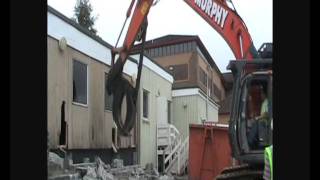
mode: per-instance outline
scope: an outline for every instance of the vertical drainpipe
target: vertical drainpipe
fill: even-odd
[[[211,74],[211,70],[212,70],[210,65],[207,63],[207,72],[208,70],[207,77],[207,86],[206,101],[206,121],[210,120],[207,118],[209,118],[208,111],[208,106],[209,100],[210,92],[208,84],[209,80],[208,82],[209,74]],[[212,77],[211,81],[213,79]]]
[[[206,121],[208,121],[208,96],[209,92],[208,83],[208,77],[209,73],[208,73],[207,74],[207,84],[206,82],[207,86],[206,99]],[[207,71],[209,72],[209,68],[207,68]]]
[[[156,158],[156,162],[155,166],[158,171],[158,127],[157,116],[156,118],[156,122],[155,127],[156,125],[156,136],[155,139],[156,137],[155,143],[156,145],[155,148],[156,146],[155,150]]]
[[[136,117],[137,115],[136,122],[137,126],[136,129],[137,127],[136,144],[136,158],[137,162],[135,163],[140,164],[141,162],[140,160],[141,154],[140,155],[141,148],[141,119],[142,121],[141,116],[141,87],[139,87],[139,90],[137,98],[137,113]]]

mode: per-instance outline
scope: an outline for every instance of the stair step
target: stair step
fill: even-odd
[[[158,147],[157,152],[157,156],[165,154],[165,160],[167,160],[165,167],[165,173],[167,172],[171,172],[175,174],[178,174],[178,172],[183,172],[186,167],[186,165],[188,161],[188,151],[188,140],[186,139],[185,138],[182,142],[181,136],[179,132],[176,127],[170,124],[162,125],[158,124],[157,141]],[[179,162],[181,163],[178,168],[178,158],[180,159]]]

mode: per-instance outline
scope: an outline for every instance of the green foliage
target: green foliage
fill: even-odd
[[[77,0],[77,2],[74,8],[74,14],[75,18],[71,18],[83,27],[89,30],[90,31],[94,34],[98,33],[97,32],[97,30],[93,27],[95,22],[97,18],[91,15],[93,9],[89,1],[90,0]]]

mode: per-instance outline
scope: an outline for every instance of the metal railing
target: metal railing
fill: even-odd
[[[181,145],[179,149],[178,148],[177,165],[177,174],[179,174],[179,175],[183,173],[184,169],[186,168],[188,164],[189,150],[189,136],[188,136]]]
[[[179,175],[183,173],[183,170],[187,167],[188,161],[189,142],[189,137],[187,137],[182,143],[180,138],[178,143],[168,156],[165,156],[166,149],[164,152],[163,157],[165,157],[163,161],[164,172],[166,173],[170,171],[172,172],[170,173],[174,173]],[[168,164],[167,166],[165,165]]]
[[[173,150],[177,145],[181,137],[180,133],[176,128],[175,126],[170,124],[165,124],[167,125],[159,125],[158,128],[158,136],[157,134],[158,138],[158,146],[164,146],[166,147],[165,150],[167,154]]]
[[[182,138],[180,133],[174,125],[170,124],[161,124],[163,125],[158,125],[158,155],[162,155],[162,165],[164,173],[170,172],[176,174],[182,174],[184,169],[187,167],[188,161],[189,141],[189,137],[186,137],[182,143]]]

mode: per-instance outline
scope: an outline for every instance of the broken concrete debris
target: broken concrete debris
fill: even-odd
[[[50,166],[48,168],[48,179],[53,180],[58,180],[62,179],[67,180],[125,180],[174,180],[174,177],[169,174],[164,175],[160,175],[156,168],[153,164],[147,164],[144,169],[139,165],[123,166],[123,160],[118,158],[113,160],[111,164],[106,164],[98,157],[95,158],[95,162],[88,162],[88,158],[85,162],[77,164],[71,164],[68,166],[63,166],[64,159],[58,156],[57,154],[50,152],[48,161]]]
[[[48,157],[48,176],[52,176],[58,174],[62,174],[64,172],[63,163],[63,159],[56,154],[51,152],[49,152]]]
[[[55,153],[49,152],[49,155],[48,160],[49,164],[55,165],[61,168],[63,168],[63,158],[62,158]]]
[[[122,168],[123,166],[123,160],[121,159],[114,159],[112,163],[111,167],[116,168]]]
[[[148,163],[150,164],[146,164],[145,173],[151,175],[155,176],[159,176],[159,174],[155,167],[154,167],[152,163]]]
[[[174,177],[173,176],[163,175],[164,176],[160,176],[159,179],[160,180],[174,180]]]

